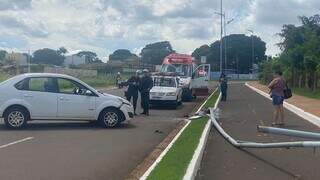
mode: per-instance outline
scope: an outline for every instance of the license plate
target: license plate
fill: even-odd
[[[161,99],[163,97],[156,96],[151,97],[154,99]]]

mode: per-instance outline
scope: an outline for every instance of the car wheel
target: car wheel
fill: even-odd
[[[4,115],[4,120],[5,124],[8,128],[17,129],[24,127],[27,123],[28,119],[29,121],[29,116],[28,112],[24,109],[19,107],[14,107],[7,110]]]
[[[122,121],[123,119],[121,118],[123,118],[119,110],[113,108],[110,108],[106,109],[101,113],[99,118],[99,122],[103,127],[110,128],[118,126]]]

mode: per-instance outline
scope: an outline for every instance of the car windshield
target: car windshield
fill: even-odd
[[[174,78],[169,78],[159,77],[155,77],[154,80],[154,86],[169,87],[176,87],[176,83]]]
[[[191,76],[191,71],[190,67],[191,67],[190,65],[182,64],[163,64],[161,68],[161,72],[172,72],[177,73],[177,75],[186,77],[187,76]]]

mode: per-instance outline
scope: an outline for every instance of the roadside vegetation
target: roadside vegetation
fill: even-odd
[[[184,175],[193,156],[194,152],[198,145],[201,136],[205,126],[209,118],[207,117],[202,117],[191,121],[187,128],[185,129],[177,140],[168,152],[147,178],[149,180],[156,180],[161,179],[172,180],[176,180],[183,179]],[[207,102],[205,105],[207,107],[213,107],[218,97],[219,93],[220,92],[216,91]]]
[[[296,94],[307,97],[311,98],[318,99],[320,100],[320,89],[319,89],[315,91],[305,90],[307,89],[301,88],[293,88],[293,92]]]
[[[91,86],[96,88],[100,88],[114,86],[115,84],[115,78],[111,75],[99,75],[96,77],[80,77],[79,79]],[[11,77],[10,75],[1,71],[0,72],[0,82],[1,82]]]
[[[1,71],[0,72],[0,82],[1,82],[11,77],[10,76],[10,75],[7,74]]]
[[[291,24],[284,25],[283,28],[279,34],[283,41],[279,45],[282,51],[278,57],[271,58],[260,65],[260,81],[265,84],[269,83],[272,79],[273,72],[281,70],[284,74],[284,76],[289,85],[293,89],[294,93],[313,98],[319,98],[320,86],[319,88],[320,80],[320,15],[316,15],[309,17],[303,16],[299,17],[301,24],[299,27]]]

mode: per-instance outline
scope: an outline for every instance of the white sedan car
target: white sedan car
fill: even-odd
[[[179,85],[178,78],[174,76],[153,76],[153,79],[154,85],[150,91],[150,104],[153,105],[170,105],[176,108],[178,105],[182,104],[182,89]]]
[[[70,76],[58,74],[40,73],[35,73],[31,74],[24,74],[16,76],[0,83],[0,117],[3,117],[7,127],[12,128],[19,128],[24,127],[29,120],[76,120],[97,121],[104,127],[114,127],[120,124],[120,123],[133,117],[133,108],[130,102],[122,98],[100,92],[81,81]]]

